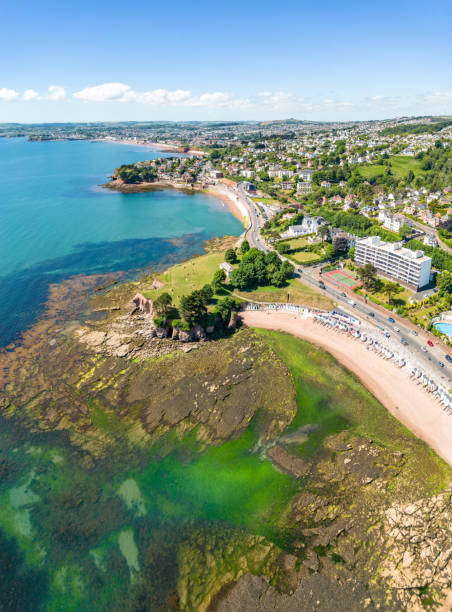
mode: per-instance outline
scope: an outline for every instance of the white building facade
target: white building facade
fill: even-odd
[[[403,247],[401,242],[393,243],[383,242],[379,236],[371,236],[356,242],[355,247],[355,261],[358,265],[373,264],[377,270],[384,274],[395,278],[405,284],[415,287],[416,289],[421,288],[428,284],[430,280],[431,264],[431,258],[425,255],[423,251],[419,250],[413,251]]]

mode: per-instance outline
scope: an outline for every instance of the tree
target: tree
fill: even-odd
[[[226,274],[224,270],[220,269],[218,269],[214,274],[213,279],[211,284],[214,292],[217,293],[223,288],[223,285],[226,279]]]
[[[333,245],[332,244],[328,244],[325,246],[324,253],[325,251],[325,256],[327,259],[331,259],[335,254],[335,249]]]
[[[180,302],[180,310],[183,317],[189,324],[198,323],[207,313],[207,309],[204,298],[200,290],[196,290],[186,296],[182,296]]]
[[[231,264],[235,264],[237,261],[237,255],[235,249],[231,248],[229,249],[227,249],[225,253],[225,261]]]
[[[411,235],[412,231],[412,229],[407,225],[405,224],[401,226],[398,233],[401,238],[404,239]]]
[[[364,288],[368,290],[375,287],[375,284],[377,280],[377,271],[374,265],[369,263],[357,269],[357,274],[359,278],[363,284]]]
[[[165,317],[166,318],[171,308],[172,300],[171,296],[168,292],[163,292],[160,296],[156,298],[153,303],[153,308],[157,314],[161,317]]]
[[[330,237],[330,231],[328,226],[326,225],[321,225],[319,228],[318,233],[321,239],[324,240],[328,240]]]
[[[227,326],[229,323],[232,310],[236,306],[235,301],[230,297],[228,296],[218,302],[215,308],[215,312],[219,315],[224,325]]]
[[[402,291],[402,287],[397,283],[388,281],[383,284],[383,288],[382,290],[385,295],[387,295],[388,299],[388,303],[392,302],[394,296]]]
[[[355,253],[355,248],[353,245],[348,251],[348,257],[352,260],[350,261],[354,261]]]
[[[250,249],[250,247],[249,242],[245,239],[244,239],[241,244],[240,249],[241,253],[243,254],[247,253]]]
[[[452,294],[452,275],[447,272],[443,272],[439,278],[437,282],[437,286],[439,290],[439,294],[442,298]]]
[[[213,297],[214,293],[212,286],[208,284],[205,284],[200,291],[205,302],[206,306]]]

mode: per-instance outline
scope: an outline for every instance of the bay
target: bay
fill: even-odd
[[[201,251],[204,241],[215,236],[241,233],[241,224],[218,199],[202,194],[187,194],[171,190],[134,194],[124,194],[104,189],[102,185],[118,165],[175,154],[144,147],[103,142],[76,141],[30,142],[22,138],[0,140],[0,346],[4,346],[15,339],[40,316],[50,285],[74,274],[98,274],[174,263]]]

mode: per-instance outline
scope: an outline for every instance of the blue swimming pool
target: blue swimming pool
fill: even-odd
[[[446,334],[451,337],[452,337],[452,323],[443,321],[439,321],[441,322],[434,323],[434,327],[440,332]]]

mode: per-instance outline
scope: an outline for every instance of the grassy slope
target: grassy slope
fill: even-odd
[[[308,343],[287,334],[263,330],[257,330],[258,335],[268,343],[288,366],[296,389],[299,412],[289,429],[296,429],[304,425],[316,423],[320,426],[317,432],[309,437],[308,441],[299,447],[300,454],[310,455],[320,447],[324,438],[329,435],[345,429],[356,435],[371,439],[378,444],[394,451],[399,451],[406,455],[407,460],[402,472],[403,478],[398,484],[404,491],[408,489],[420,497],[438,491],[451,479],[452,469],[441,459],[422,441],[416,437],[393,417],[387,411],[365,388],[355,376],[343,367],[328,353]]]
[[[264,302],[286,302],[289,294],[289,301],[298,304],[318,308],[329,309],[333,306],[333,302],[310,287],[306,285],[297,279],[290,279],[288,286],[282,288],[270,287],[262,287],[250,292],[235,292],[246,298]]]
[[[412,170],[416,176],[423,173],[422,172],[420,161],[415,159],[415,158],[403,156],[391,156],[390,161],[392,172],[397,178],[402,178],[406,177],[409,171]],[[384,173],[385,167],[379,164],[367,164],[359,167],[360,174],[366,178],[372,178],[379,174]]]
[[[169,292],[173,298],[173,302],[178,304],[181,296],[186,295],[195,289],[199,289],[211,282],[214,274],[224,260],[224,252],[214,252],[183,262],[172,267],[158,277],[165,284],[163,288],[159,290],[151,290],[144,292],[145,297],[154,299],[163,292]]]

